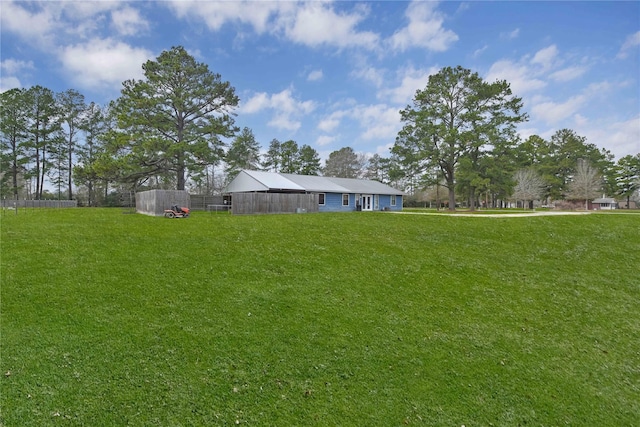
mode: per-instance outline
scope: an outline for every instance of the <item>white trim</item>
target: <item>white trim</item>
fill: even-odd
[[[343,193],[342,196],[342,206],[350,206],[349,194],[347,193]],[[345,205],[345,196],[347,196],[346,199],[347,203]]]
[[[396,200],[396,195],[390,195],[390,206],[396,206],[397,201]]]
[[[360,197],[362,197],[362,211],[372,211],[373,209],[374,199],[373,195],[369,194],[364,194]]]
[[[325,206],[326,204],[326,193],[318,193],[319,199],[319,206]],[[320,201],[320,195],[322,195],[323,202],[321,204]]]

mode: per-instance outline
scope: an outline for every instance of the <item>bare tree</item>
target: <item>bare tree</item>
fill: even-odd
[[[567,198],[581,200],[585,200],[585,210],[588,209],[588,200],[596,197],[599,195],[602,188],[602,179],[597,169],[591,166],[589,162],[583,159],[578,159],[577,166],[573,179],[569,184]]]
[[[521,169],[516,172],[513,178],[516,183],[514,188],[513,197],[517,200],[523,200],[523,206],[527,204],[527,202],[540,199],[544,193],[545,189],[545,182],[533,169]]]

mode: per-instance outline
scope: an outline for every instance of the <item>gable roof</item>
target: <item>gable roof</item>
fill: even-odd
[[[311,192],[342,193],[381,194],[390,195],[403,195],[403,192],[377,181],[356,179],[300,175],[246,170],[242,170],[228,185],[224,191],[228,193],[241,192],[282,191],[287,192]]]
[[[616,203],[615,199],[613,198],[608,198],[604,197],[602,198],[598,198],[592,201],[592,203],[598,204],[609,203],[609,204]]]

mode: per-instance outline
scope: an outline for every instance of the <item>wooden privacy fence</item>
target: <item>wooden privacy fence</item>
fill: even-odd
[[[191,211],[195,211],[199,210],[203,211],[218,210],[225,210],[229,208],[231,203],[229,196],[217,195],[198,195],[190,194]],[[224,207],[226,209],[220,209]]]
[[[287,213],[318,212],[318,198],[317,194],[301,194],[279,193],[233,193],[232,198],[232,214],[266,214]]]
[[[2,208],[70,208],[78,206],[77,200],[1,200],[0,203]]]
[[[163,216],[165,209],[169,209],[172,205],[177,205],[181,207],[190,207],[190,200],[189,193],[184,190],[151,190],[147,191],[136,193],[136,212],[153,216]]]

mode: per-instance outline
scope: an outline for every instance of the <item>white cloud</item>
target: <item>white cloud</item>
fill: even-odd
[[[475,58],[479,57],[482,53],[488,49],[488,45],[485,44],[482,48],[477,49],[473,52],[472,57]]]
[[[383,84],[384,80],[384,71],[371,66],[365,63],[363,63],[351,72],[350,75],[355,78],[370,82],[377,87],[379,87]]]
[[[442,14],[435,10],[437,2],[425,2],[413,1],[408,7],[405,14],[409,21],[408,25],[395,33],[388,39],[388,43],[394,50],[404,51],[413,47],[419,47],[438,52],[446,51],[450,46],[458,40],[458,36],[454,32],[443,27],[444,18]]]
[[[0,62],[0,68],[2,71],[3,76],[8,74],[9,75],[13,75],[28,69],[34,69],[34,65],[32,61],[26,61],[10,59],[7,59]]]
[[[270,98],[268,94],[263,92],[255,95],[251,98],[245,103],[241,104],[240,108],[242,112],[249,114],[256,113],[268,108],[270,108],[271,104]]]
[[[540,50],[536,53],[530,63],[541,65],[543,68],[543,70],[547,70],[553,67],[555,63],[556,59],[558,55],[558,49],[554,44],[548,47]]]
[[[0,93],[4,92],[11,89],[17,88],[21,88],[22,86],[21,82],[20,81],[17,77],[11,76],[5,76],[3,75],[0,79]]]
[[[530,127],[526,127],[520,128],[519,126],[518,131],[518,133],[523,141],[533,135],[539,135],[539,132],[537,128]]]
[[[119,35],[128,36],[137,34],[148,30],[150,24],[143,18],[142,18],[137,10],[130,7],[126,7],[112,12],[112,19],[113,25]]]
[[[366,105],[362,104],[353,106],[347,109],[338,110],[331,113],[318,124],[317,128],[322,131],[328,133],[334,133],[341,125],[345,128],[359,133],[359,138],[363,140],[372,140],[381,139],[393,142],[401,126],[399,108],[385,104]],[[322,141],[329,141],[327,138]]]
[[[291,14],[279,16],[278,23],[284,34],[293,42],[313,47],[324,45],[335,46],[340,48],[355,47],[361,47],[372,50],[378,47],[379,36],[373,32],[357,30],[357,26],[366,16],[366,10],[361,7],[356,7],[353,13],[336,13],[329,3],[318,2],[304,3]]]
[[[587,70],[587,68],[583,66],[572,66],[574,67],[569,67],[553,72],[549,76],[552,80],[560,82],[565,82],[573,80],[583,75]]]
[[[535,73],[526,65],[514,63],[508,60],[501,60],[494,63],[487,74],[486,80],[492,82],[499,80],[506,80],[510,85],[513,93],[517,96],[521,96],[525,93],[540,89],[546,86],[545,82],[535,77]]]
[[[50,33],[55,27],[55,21],[57,17],[50,8],[44,8],[40,11],[34,12],[30,11],[23,7],[23,3],[11,2],[2,1],[2,13],[0,13],[1,23],[4,31],[9,31],[19,35],[29,42],[40,45],[44,44],[48,41]]]
[[[315,70],[311,72],[310,72],[306,79],[309,81],[317,81],[322,80],[323,76],[323,71],[321,70]]]
[[[263,92],[256,94],[245,103],[240,105],[240,112],[248,114],[253,114],[268,110],[274,113],[270,121],[269,119],[268,126],[291,131],[295,131],[300,128],[301,124],[298,118],[312,112],[317,107],[314,101],[299,101],[294,98],[291,87],[278,93],[270,95]]]
[[[517,28],[509,32],[506,32],[500,33],[500,37],[504,39],[514,39],[518,37],[521,29]]]
[[[284,113],[277,113],[267,124],[270,126],[282,130],[286,130],[294,132],[298,130],[301,126],[301,122],[293,119],[292,120],[291,116]]]
[[[330,144],[336,140],[336,136],[320,135],[316,140],[315,144],[318,146],[326,146]]]
[[[363,140],[386,139],[390,139],[395,140],[397,133],[401,126],[400,118],[400,114],[397,108],[382,104],[376,104],[378,105],[358,106],[349,114],[360,123],[361,128],[365,130],[360,136]]]
[[[1,23],[3,30],[12,32],[20,36],[25,42],[43,49],[51,49],[56,45],[64,44],[64,40],[72,39],[77,42],[78,38],[85,39],[92,37],[102,28],[102,24],[106,21],[105,13],[120,8],[122,3],[118,1],[42,1],[38,2],[2,1]],[[133,11],[130,7],[126,9]]]
[[[625,120],[602,120],[603,123],[595,123],[590,127],[583,129],[575,129],[580,134],[584,134],[587,138],[588,142],[593,143],[600,147],[610,150],[618,159],[627,155],[634,155],[640,153],[640,114]]]
[[[640,153],[640,114],[628,120],[611,123],[608,134],[602,137],[602,145],[596,139],[596,143],[604,147],[610,147],[621,157],[629,154],[634,155]]]
[[[629,35],[623,44],[617,56],[618,59],[624,59],[629,56],[629,52],[635,50],[633,49],[640,45],[640,31],[636,32],[636,33]]]
[[[337,13],[330,2],[266,2],[245,1],[223,2],[187,1],[174,0],[167,3],[178,17],[204,21],[210,30],[218,31],[227,23],[238,23],[250,25],[257,34],[267,33],[284,36],[295,43],[315,47],[326,45],[340,48],[355,47],[363,47],[371,50],[377,48],[379,36],[373,32],[357,30],[357,25],[367,16],[367,8],[358,4],[351,13]]]
[[[589,84],[586,89],[585,93],[591,96],[598,96],[606,93],[612,90],[617,87],[621,88],[625,87],[626,82],[619,82],[615,85],[614,85],[607,81],[603,81],[601,82],[594,82]]]
[[[589,122],[589,121],[587,118],[580,114],[575,114],[574,117],[575,126],[582,127],[586,126]]]
[[[80,87],[88,88],[116,86],[125,80],[142,77],[142,64],[153,57],[151,51],[132,47],[124,43],[109,39],[95,39],[86,43],[63,47],[60,57],[64,67]]]
[[[312,101],[298,101],[293,98],[291,89],[287,89],[279,93],[272,95],[271,100],[275,108],[281,111],[293,114],[298,112],[303,114],[307,114],[315,109],[315,103]]]
[[[34,65],[32,61],[24,61],[12,59],[7,59],[0,62],[0,93],[10,89],[22,87],[22,83],[16,75],[23,74],[25,70],[34,70]]]
[[[587,97],[581,94],[570,98],[566,101],[561,103],[557,103],[549,101],[547,102],[540,102],[532,107],[532,117],[542,120],[549,124],[555,124],[575,114],[579,108],[585,104]]]
[[[427,86],[428,82],[429,76],[435,74],[439,71],[438,67],[434,66],[427,70],[423,69],[417,69],[410,67],[400,70],[399,75],[400,85],[394,88],[386,89],[381,90],[378,94],[378,98],[382,100],[387,100],[397,104],[401,104],[405,105],[412,100],[417,90],[422,90]]]
[[[219,31],[224,24],[230,22],[247,24],[251,25],[256,32],[260,34],[268,30],[272,25],[270,21],[271,16],[281,10],[291,9],[295,3],[284,2],[224,1],[171,0],[166,3],[170,9],[174,11],[179,18],[187,18],[197,20],[203,20],[211,31]]]
[[[377,154],[383,157],[389,157],[390,151],[394,145],[394,142],[389,142],[389,143],[382,145],[377,146],[375,154]]]
[[[96,16],[104,12],[116,9],[121,6],[122,2],[115,0],[103,0],[101,1],[72,1],[60,2],[60,4],[64,10],[66,15],[72,19],[77,20],[85,20]]]
[[[338,111],[332,112],[329,116],[323,119],[318,123],[317,128],[318,129],[324,132],[331,132],[335,130],[340,124],[342,119],[347,113],[343,109]]]

